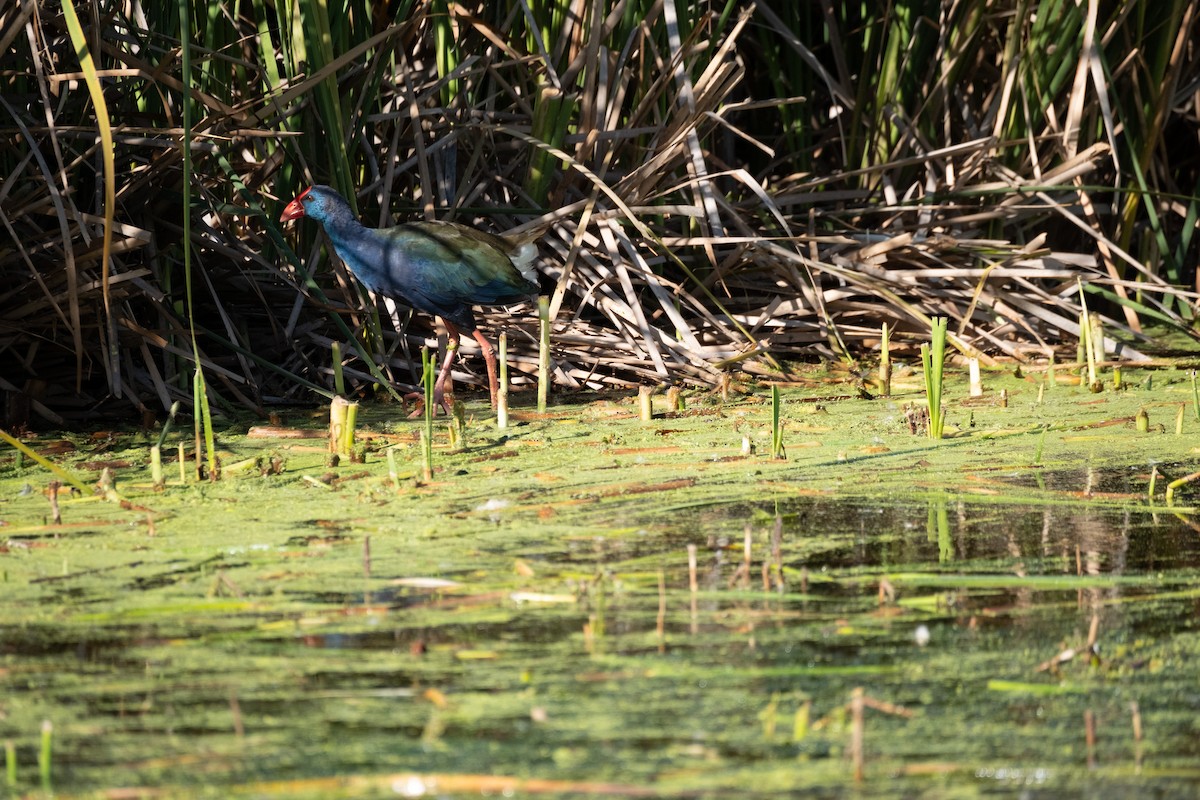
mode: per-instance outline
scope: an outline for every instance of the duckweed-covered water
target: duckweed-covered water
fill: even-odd
[[[30,440],[83,474],[114,470],[119,497],[59,496],[61,524],[50,520],[46,472],[7,453],[0,463],[0,737],[10,742],[9,795],[76,797],[390,797],[399,796],[708,797],[847,796],[1192,797],[1200,783],[1200,535],[1186,484],[1167,508],[1163,485],[1196,470],[1195,439],[1168,426],[1139,435],[1127,407],[1164,397],[1063,395],[1054,413],[1024,397],[968,407],[953,438],[935,444],[907,432],[901,402],[788,393],[785,462],[742,448],[761,442],[770,411],[750,396],[640,423],[625,404],[608,402],[520,418],[507,433],[477,421],[461,453],[440,444],[434,481],[420,479],[413,424],[384,408],[366,414],[367,463],[329,466],[322,441],[244,437],[248,424],[233,425],[222,440],[225,466],[265,453],[285,462],[281,471],[256,468],[212,483],[177,476],[160,492],[149,485],[143,451],[152,434]],[[383,455],[391,446],[399,455],[394,478]],[[283,426],[313,427],[300,415]]]

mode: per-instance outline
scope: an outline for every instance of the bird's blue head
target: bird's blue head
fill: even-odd
[[[352,214],[345,199],[331,187],[322,185],[314,185],[307,189],[290,202],[285,208],[280,218],[280,223],[306,216],[324,224],[339,216]]]

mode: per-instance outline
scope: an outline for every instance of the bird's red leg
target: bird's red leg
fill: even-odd
[[[448,335],[448,339],[446,356],[434,386],[434,402],[444,410],[447,415],[451,415],[451,407],[445,398],[447,393],[453,394],[453,380],[451,376],[452,363],[457,355],[460,341],[460,331],[452,324],[444,320]]]
[[[493,348],[482,332],[477,329],[472,335],[479,344],[486,363],[489,380],[489,385],[491,405],[494,410],[497,406],[498,400],[497,362]]]

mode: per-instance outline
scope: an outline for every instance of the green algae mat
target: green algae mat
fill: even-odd
[[[747,797],[1194,796],[1200,783],[1200,484],[1200,426],[1187,370],[1125,370],[1123,389],[1088,393],[1063,375],[987,373],[982,396],[969,397],[959,376],[948,378],[946,439],[932,442],[920,429],[919,376],[897,374],[891,398],[864,397],[851,378],[817,371],[782,387],[782,459],[773,458],[770,388],[746,383],[726,393],[685,393],[686,407],[640,420],[636,398],[607,396],[531,412],[517,392],[509,428],[497,431],[483,403],[470,402],[464,435],[451,450],[445,421],[436,422],[432,476],[424,476],[418,428],[398,406],[363,404],[357,434],[362,459],[329,461],[322,412],[297,410],[270,424],[231,421],[218,434],[221,480],[201,481],[173,461],[180,434],[167,436],[166,486],[153,486],[148,453],[158,431],[25,436],[31,448],[91,484],[105,471],[113,478],[99,494],[49,489],[54,475],[9,447],[0,452],[0,734],[6,746],[5,792],[12,797]]]

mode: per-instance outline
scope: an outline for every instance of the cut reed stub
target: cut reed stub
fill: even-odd
[[[545,413],[547,405],[551,379],[550,374],[550,334],[549,297],[542,295],[538,299],[539,333],[538,368],[537,407],[538,413]]]
[[[639,409],[639,417],[641,421],[647,423],[652,421],[653,417],[653,397],[654,387],[643,385],[639,387],[638,395]]]
[[[161,448],[157,445],[152,445],[150,450],[151,462],[151,470],[153,487],[157,490],[161,490],[165,484],[161,456]]]
[[[979,397],[983,395],[983,389],[981,381],[979,359],[973,357],[968,360],[969,380],[969,395],[972,397]]]
[[[357,410],[357,403],[348,400],[341,396],[336,396],[330,401],[329,434],[328,449],[330,454],[348,455],[353,451]]]
[[[880,391],[883,397],[890,397],[891,390],[892,367],[890,359],[890,336],[891,332],[888,323],[884,322],[881,326],[880,359],[878,372]]]
[[[501,332],[498,341],[498,368],[499,373],[496,415],[496,425],[499,430],[504,430],[508,427],[509,413],[508,347],[508,341],[507,332]]]
[[[666,396],[666,404],[668,411],[679,413],[685,411],[686,405],[683,399],[681,387],[677,385],[672,385],[667,389]]]

